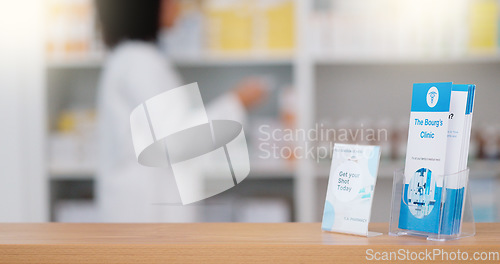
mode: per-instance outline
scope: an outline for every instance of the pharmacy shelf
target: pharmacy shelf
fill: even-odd
[[[295,172],[295,164],[285,161],[274,162],[264,161],[250,161],[251,168],[249,177],[253,179],[292,179]]]
[[[180,67],[204,67],[227,66],[257,66],[262,65],[291,66],[293,62],[293,55],[290,53],[283,53],[279,52],[276,54],[265,53],[247,54],[225,54],[214,55],[192,56],[175,57],[171,58],[173,64]],[[48,69],[73,69],[98,68],[102,67],[104,60],[104,56],[92,56],[88,57],[53,58],[48,60],[47,65]]]
[[[172,61],[175,65],[183,67],[213,66],[241,66],[264,65],[281,65],[285,66],[292,65],[293,61],[293,54],[290,52],[278,52],[274,53],[264,52],[264,53],[222,54],[210,54],[199,56],[193,56],[173,57]]]
[[[275,161],[255,160],[250,162],[250,172],[248,176],[245,180],[278,179],[293,179],[295,172],[295,164],[284,160],[280,161]],[[209,178],[212,180],[226,179],[224,175],[227,175],[227,167],[221,167],[219,168],[213,168],[212,173]]]
[[[96,170],[95,166],[64,166],[51,164],[49,167],[49,175],[51,180],[91,180],[95,178]]]
[[[489,178],[499,177],[500,175],[500,164],[498,161],[486,160],[478,160],[476,161],[470,162],[469,167],[470,171],[469,176],[470,174],[470,179]]]
[[[280,162],[256,161],[250,161],[251,169],[248,179],[292,179],[294,174],[294,164],[290,163],[286,161]],[[71,166],[64,166],[51,164],[49,167],[49,171],[50,179],[55,180],[91,180],[95,178],[96,170],[95,166],[81,166],[77,165]]]
[[[477,160],[469,163],[470,175],[470,179],[491,178],[500,177],[500,163],[495,161],[481,160]],[[394,171],[400,169],[404,168],[404,161],[392,161],[382,160],[379,167],[378,176],[379,179],[392,179]],[[322,178],[328,178],[330,171],[330,166],[329,162],[323,162],[318,166],[317,173],[317,177]]]
[[[75,56],[60,58],[48,58],[47,60],[46,67],[49,69],[78,69],[95,68],[99,68],[103,65],[104,59],[102,55],[93,55],[85,56]]]
[[[379,56],[333,56],[329,55],[323,56],[316,56],[313,60],[315,65],[321,66],[352,65],[395,65],[406,64],[410,65],[433,64],[467,64],[490,63],[500,63],[500,55],[496,54],[480,54],[476,55],[470,55],[459,57],[427,57],[423,56],[415,57]]]
[[[317,74],[318,68],[334,66],[346,66],[347,72],[353,72],[362,79],[365,72],[358,72],[358,67],[347,67],[352,65],[356,66],[403,65],[448,65],[452,64],[463,65],[481,65],[487,68],[490,64],[495,65],[500,64],[500,55],[484,54],[469,55],[460,57],[415,57],[373,56],[360,55],[352,56],[314,55],[309,52],[311,44],[309,24],[312,10],[311,2],[306,0],[295,0],[296,50],[292,53],[283,53],[279,52],[265,53],[225,54],[204,54],[197,56],[187,56],[171,58],[172,63],[176,66],[189,69],[199,67],[203,70],[207,67],[244,67],[275,66],[272,70],[280,71],[283,66],[292,68],[292,80],[290,84],[296,91],[296,95],[300,99],[297,108],[297,126],[303,129],[312,128],[316,119],[320,103],[318,100],[320,80],[326,74]],[[319,164],[306,159],[296,160],[294,167],[287,163],[280,164],[261,161],[251,161],[251,171],[248,179],[262,179],[289,178],[294,180],[294,218],[301,222],[319,221],[318,212],[322,208],[315,208],[318,203],[316,196],[318,189],[315,181],[320,178],[325,179],[329,176],[330,161],[323,161]],[[77,70],[100,69],[104,62],[104,56],[94,56],[63,58],[51,58],[47,60],[46,67],[50,70],[59,70],[72,69]],[[95,168],[75,167],[71,168],[50,166],[48,173],[51,179],[93,179],[95,174]],[[475,161],[470,163],[471,171],[471,178],[482,177],[490,177],[500,175],[500,162]],[[404,166],[404,161],[391,161],[383,160],[380,165],[379,179],[392,180],[393,171]]]
[[[490,63],[500,63],[500,54],[490,54],[488,55],[471,55],[460,57],[422,57],[368,56],[314,56],[313,64],[320,66],[351,65],[390,65],[407,64],[411,65],[428,64],[467,64]],[[171,58],[172,63],[180,67],[227,66],[242,66],[265,65],[288,66],[293,65],[295,59],[293,54],[289,52],[279,52],[275,53],[215,54],[210,54],[199,56],[180,56]],[[104,61],[103,56],[94,56],[59,58],[52,58],[47,60],[47,67],[51,69],[84,68],[101,68]]]
[[[258,161],[252,161],[249,179],[285,179],[292,178],[295,171],[295,164],[286,161],[280,162]],[[96,172],[95,167],[89,166],[63,166],[51,165],[49,168],[51,179],[63,180],[70,179],[76,180],[81,179],[93,179]],[[471,178],[491,178],[500,176],[500,162],[479,160],[470,163],[470,171]],[[384,179],[392,179],[393,172],[404,167],[404,161],[394,161],[382,160],[379,167],[378,177]],[[326,178],[329,176],[330,168],[330,161],[322,161],[316,165],[315,164],[317,177]]]

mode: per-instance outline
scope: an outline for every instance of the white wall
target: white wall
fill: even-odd
[[[44,221],[48,219],[47,212],[47,183],[45,173],[44,146],[45,120],[44,97],[43,36],[43,7],[44,1],[34,0],[21,0],[17,1],[4,1],[0,10],[0,155],[0,222],[13,222]]]

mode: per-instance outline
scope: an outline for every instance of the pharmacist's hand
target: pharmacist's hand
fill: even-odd
[[[249,78],[244,80],[237,85],[234,91],[236,95],[242,104],[247,110],[250,109],[256,105],[261,102],[267,97],[269,88],[267,83],[265,80],[255,77],[253,78]]]

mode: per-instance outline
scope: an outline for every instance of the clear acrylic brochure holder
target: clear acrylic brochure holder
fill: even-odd
[[[425,193],[425,185],[405,182],[404,170],[401,169],[394,172],[389,230],[389,235],[394,236],[401,236],[405,235],[426,237],[427,240],[444,241],[470,237],[475,235],[475,224],[473,216],[470,193],[468,189],[468,183],[469,169],[454,174],[441,176],[433,176],[436,182],[435,186],[442,186],[441,190],[440,201],[434,202],[424,198],[420,199]],[[430,213],[426,216],[422,216],[433,210],[437,210],[432,217]],[[427,222],[418,222],[428,216]],[[401,215],[401,210],[404,210],[403,215]],[[429,204],[433,204],[430,210]]]

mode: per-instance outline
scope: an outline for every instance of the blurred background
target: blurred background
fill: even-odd
[[[166,57],[178,70],[185,83],[198,82],[204,100],[209,101],[225,93],[240,80],[248,76],[263,76],[270,86],[268,98],[251,112],[245,125],[251,164],[250,174],[245,181],[228,191],[193,205],[198,215],[185,221],[232,221],[257,222],[321,221],[331,159],[298,159],[291,155],[263,158],[262,126],[283,131],[287,128],[384,129],[388,136],[373,143],[349,138],[350,143],[381,144],[382,154],[372,213],[372,222],[388,222],[393,171],[404,166],[412,83],[447,81],[477,84],[477,91],[469,157],[470,185],[476,222],[500,221],[500,116],[500,53],[500,1],[494,0],[227,0],[180,0],[180,16],[174,27],[167,32],[161,44],[168,46]],[[94,1],[90,0],[24,0],[4,2],[0,12],[1,43],[0,82],[0,221],[99,222],[95,199],[95,180],[97,159],[96,118],[96,89],[106,53],[95,17]],[[328,146],[332,139],[309,142],[313,146]],[[272,138],[265,142],[281,146],[298,142],[272,142]]]

